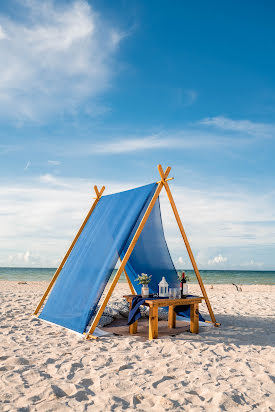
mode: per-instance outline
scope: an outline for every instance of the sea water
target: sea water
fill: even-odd
[[[230,270],[200,270],[200,273],[205,284],[229,284],[233,283],[240,284],[266,284],[268,285],[275,284],[275,271],[252,271]],[[55,272],[56,268],[14,268],[0,267],[0,280],[29,281],[49,281]],[[197,283],[195,274],[193,270],[184,270],[189,278],[189,283]],[[120,282],[126,282],[125,275],[121,274]],[[116,270],[114,270],[111,279],[115,276]],[[179,272],[183,270],[179,268]]]

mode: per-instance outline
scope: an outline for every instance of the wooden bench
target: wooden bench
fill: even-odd
[[[143,305],[149,307],[149,340],[158,338],[158,307],[169,307],[168,318],[168,328],[176,328],[176,313],[173,309],[177,306],[186,305],[190,305],[190,332],[198,334],[199,330],[199,305],[202,301],[202,298],[198,297],[189,297],[191,298],[175,299],[163,299],[145,300]],[[129,330],[130,334],[136,334],[138,327],[138,320],[129,326]],[[125,295],[124,298],[129,302],[131,311],[132,299],[137,295]]]

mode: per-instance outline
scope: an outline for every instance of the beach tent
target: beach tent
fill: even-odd
[[[171,287],[176,286],[177,280],[177,274],[168,249],[164,235],[159,202],[159,195],[163,187],[166,191],[195,272],[213,324],[217,324],[198,269],[168,184],[170,167],[164,172],[159,164],[160,181],[130,190],[105,196],[103,196],[104,185],[100,191],[95,187],[96,198],[89,212],[61,263],[54,275],[34,313],[37,317],[45,300],[49,296],[40,314],[39,318],[67,328],[83,334],[88,338],[92,337],[96,327],[112,293],[123,271],[124,272],[132,294],[140,293],[140,287],[136,281],[137,275],[143,272],[152,275],[150,286],[150,293],[158,293],[158,284],[164,275]],[[118,260],[120,260],[120,265],[103,302],[97,311],[97,306]],[[86,330],[92,318],[92,325]]]

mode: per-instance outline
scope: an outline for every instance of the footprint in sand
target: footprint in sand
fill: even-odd
[[[166,386],[166,384],[165,382],[171,380],[175,379],[175,377],[173,376],[164,376],[159,380],[154,382],[152,385],[154,388],[158,388],[160,386],[158,385],[165,386]],[[161,385],[164,384],[165,384],[165,385]]]

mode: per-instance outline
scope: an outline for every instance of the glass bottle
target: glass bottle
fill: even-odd
[[[180,284],[181,294],[181,298],[185,298],[187,296],[188,292],[188,287],[185,276],[185,272],[182,272],[182,276]]]

